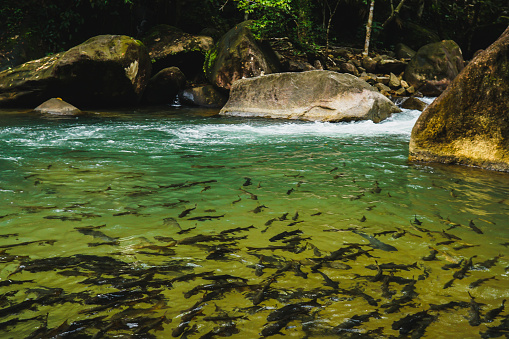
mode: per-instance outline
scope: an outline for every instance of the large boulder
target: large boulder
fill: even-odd
[[[63,52],[40,59],[28,62],[14,68],[0,72],[0,106],[13,106],[32,107],[52,97],[60,97],[67,101],[83,106],[130,105],[138,103],[146,86],[151,70],[151,66],[147,51],[144,45],[131,37],[115,35],[102,35],[91,38],[82,44]]]
[[[421,115],[413,128],[410,143],[410,151],[409,160],[420,161],[450,163],[474,166],[501,171],[509,171],[509,99],[509,31],[509,27],[497,41],[471,61],[445,92],[430,105]]]
[[[154,27],[148,33],[142,40],[147,47],[151,59],[153,63],[154,72],[158,72],[163,69],[174,66],[179,68],[185,74],[188,79],[193,79],[203,75],[203,63],[207,52],[214,47],[214,41],[212,37],[203,35],[192,35],[170,25],[161,24]]]
[[[256,40],[250,29],[251,21],[246,21],[229,30],[208,54],[204,66],[207,78],[215,86],[222,89],[229,90],[232,84],[235,80],[257,76],[264,74],[274,73],[280,70],[279,62],[270,45]]]
[[[446,40],[440,42],[432,43],[421,47],[416,54],[411,60],[405,69],[404,78],[408,83],[418,89],[422,94],[430,96],[437,96],[441,94],[464,67],[464,63],[460,47],[453,40]]]
[[[178,93],[186,87],[186,78],[185,76],[178,67],[169,67],[160,71],[150,79],[144,94],[144,101],[150,104],[166,104],[174,102]]]
[[[43,114],[53,115],[72,116],[81,115],[83,112],[76,107],[64,101],[60,98],[51,98],[35,108],[34,111]]]
[[[366,82],[350,74],[316,70],[312,71],[293,73],[280,73],[251,78],[237,80],[233,84],[228,101],[219,114],[233,116],[277,118],[335,122],[344,121],[371,120],[378,122],[401,110]]]

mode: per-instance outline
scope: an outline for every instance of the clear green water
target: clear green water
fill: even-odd
[[[400,335],[398,321],[427,310],[424,317],[409,322],[409,336],[435,338],[496,336],[505,334],[488,328],[499,326],[508,313],[505,309],[493,322],[482,322],[487,312],[500,306],[509,295],[508,256],[509,175],[461,167],[407,163],[407,151],[410,132],[419,112],[407,111],[378,125],[369,122],[341,124],[235,119],[209,116],[210,111],[163,108],[159,110],[106,112],[72,119],[48,119],[12,111],[0,111],[0,325],[0,338],[72,336],[76,337],[211,337],[228,334],[235,338],[258,338],[263,328],[275,323],[266,317],[286,305],[311,301],[311,305],[289,314],[276,337],[288,336],[300,338],[387,337]],[[463,278],[454,280],[451,287],[443,288],[461,268],[441,269],[445,265],[474,257]],[[388,251],[373,246],[360,234],[371,235],[385,231],[401,232],[377,236],[377,240],[398,250]],[[356,315],[365,315],[375,311],[379,314],[342,331],[336,327]],[[407,270],[385,268],[377,279],[376,263],[417,264]],[[474,321],[470,293],[480,305],[481,324]],[[459,306],[434,311],[432,304],[439,305],[453,301],[462,302]],[[340,248],[349,248],[342,257],[328,261],[329,255]],[[271,241],[276,234],[298,230],[294,235]],[[187,333],[175,330],[183,320],[189,321]],[[469,285],[479,279],[493,277],[474,288]],[[471,220],[484,233],[478,234],[468,226]],[[423,260],[436,248],[436,260]],[[214,279],[225,274],[245,279]],[[179,279],[186,274],[202,274],[192,279]],[[182,316],[194,306],[196,316]],[[190,237],[216,235],[200,241]],[[323,274],[339,285],[328,285]],[[485,262],[499,256],[493,265]],[[282,242],[298,235],[294,242]],[[422,225],[411,224],[416,217]]]

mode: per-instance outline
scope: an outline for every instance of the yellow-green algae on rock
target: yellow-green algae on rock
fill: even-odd
[[[509,27],[497,41],[471,61],[467,67],[463,70],[443,94],[439,97],[425,110],[417,121],[412,131],[410,146],[409,160],[414,161],[437,162],[475,166],[487,169],[509,172]]]

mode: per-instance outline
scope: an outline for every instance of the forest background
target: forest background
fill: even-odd
[[[424,44],[450,38],[459,44],[467,60],[478,50],[485,48],[498,38],[509,24],[509,0],[503,0],[335,0],[24,0],[1,0],[0,5],[0,58],[8,56],[13,65],[65,50],[82,42],[93,36],[104,34],[121,34],[139,38],[156,24],[169,24],[189,33],[198,34],[205,31],[217,38],[236,24],[248,18],[254,20],[254,31],[260,39],[288,39],[297,53],[322,53],[324,46],[335,45],[363,48],[370,5],[375,4],[370,47],[379,50],[394,50],[395,43],[404,43],[416,50]]]

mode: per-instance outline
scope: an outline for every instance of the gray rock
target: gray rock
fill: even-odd
[[[272,74],[248,79],[240,79],[233,84],[228,101],[219,114],[235,116],[276,118],[334,122],[345,121],[371,120],[375,122],[379,122],[400,111],[389,99],[377,92],[374,88],[364,81],[350,74],[327,71],[307,71],[309,72]]]
[[[82,114],[82,111],[76,107],[66,102],[59,98],[51,98],[40,105],[33,110],[37,112],[43,114],[58,115],[69,116],[73,116]]]
[[[406,109],[423,111],[427,106],[427,104],[420,100],[414,97],[409,97],[402,102],[401,107]]]

